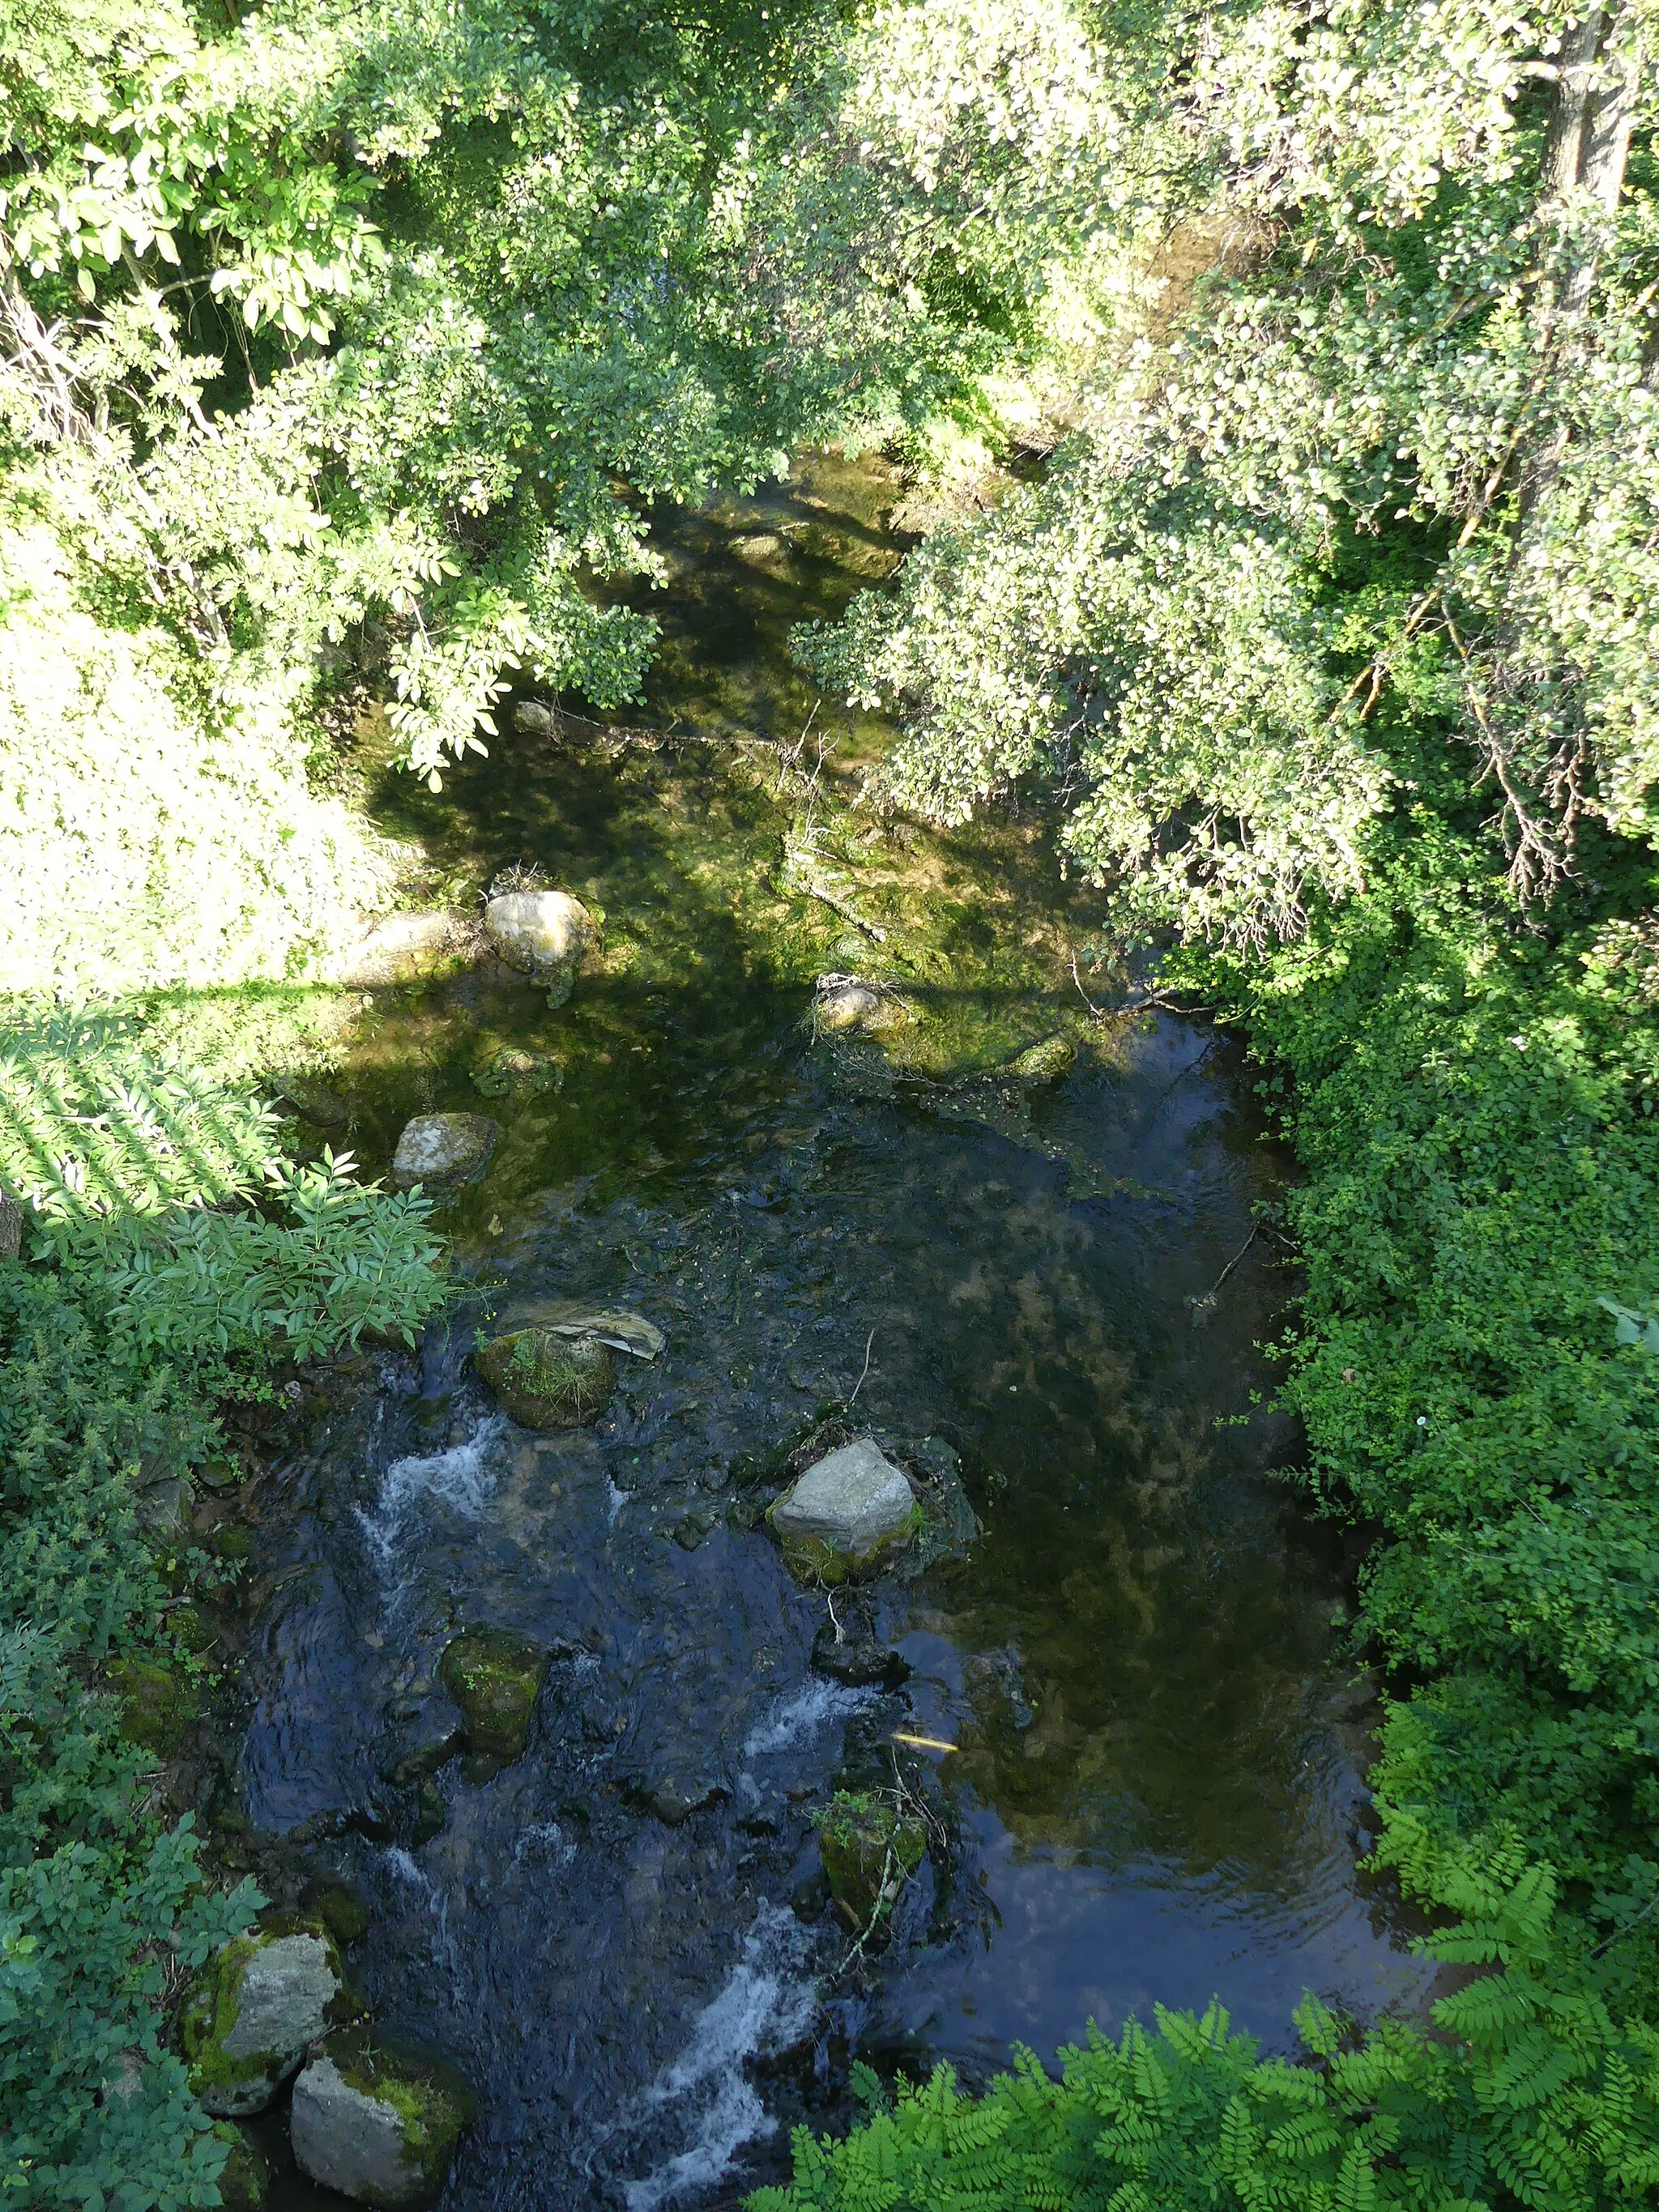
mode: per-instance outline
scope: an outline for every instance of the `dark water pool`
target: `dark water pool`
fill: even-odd
[[[1042,1091],[926,1081],[811,1036],[809,975],[848,924],[780,890],[775,861],[800,803],[720,760],[513,740],[438,801],[396,801],[443,866],[490,870],[528,854],[605,910],[607,959],[556,1014],[523,981],[487,970],[380,999],[346,1073],[359,1152],[380,1167],[408,1114],[436,1107],[492,1112],[504,1132],[489,1176],[441,1215],[475,1299],[413,1357],[374,1354],[266,1494],[255,1579],[246,1778],[252,1822],[356,1881],[377,1914],[356,1964],[380,2021],[447,2050],[478,2083],[484,2113],[446,2200],[458,2208],[706,2205],[777,2169],[787,2124],[841,2118],[849,2059],[984,2075],[1018,2039],[1047,2058],[1085,2027],[1223,1996],[1237,2021],[1282,2048],[1304,1987],[1363,2016],[1416,2002],[1427,1983],[1389,1899],[1355,1875],[1367,1711],[1333,1627],[1352,1563],[1272,1472],[1296,1449],[1261,1353],[1290,1288],[1278,1240],[1255,1225],[1279,1185],[1234,1047],[1166,1013],[1095,1024],[1059,956],[1087,918],[1033,862],[1042,839],[902,849],[916,934],[915,1017],[1006,1041],[1069,1025],[1083,1048],[1071,1075]],[[741,1527],[739,1462],[855,1388],[859,1423],[952,1444],[984,1531],[967,1559],[876,1589],[874,1623],[913,1668],[898,1692],[845,1690],[809,1668],[825,1600],[793,1584],[767,1535]],[[838,466],[753,507],[688,520],[698,605],[726,595],[724,696],[781,726],[800,706],[777,654],[782,624],[879,568],[881,478]],[[596,1428],[540,1438],[507,1424],[465,1364],[482,1304],[531,1290],[634,1306],[667,1334],[665,1356],[630,1369]],[[386,1772],[425,1722],[442,1644],[471,1623],[517,1631],[556,1651],[526,1757],[482,1785],[444,1769],[442,1832],[423,1839]],[[846,1969],[848,1936],[815,1902],[813,1818],[837,1778],[895,1759],[926,1772],[953,1845],[916,1879],[887,1953]],[[556,1057],[559,1089],[486,1103],[473,1073],[506,1043]],[[941,915],[979,869],[998,939],[955,957]],[[683,647],[641,719],[696,709],[694,610],[678,599]],[[672,1827],[648,1808],[665,1787],[708,1804]],[[764,569],[729,545],[770,532],[787,549]],[[795,500],[822,535],[783,537]]]

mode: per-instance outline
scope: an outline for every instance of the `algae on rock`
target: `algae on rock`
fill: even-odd
[[[290,2133],[296,2162],[305,2176],[354,2200],[394,2212],[430,2205],[441,2195],[459,2140],[476,2118],[476,2100],[457,2069],[439,2057],[357,2029],[332,2036],[301,2074],[295,2089]]]
[[[273,2100],[283,2082],[299,2068],[309,2049],[337,2024],[346,2003],[343,1977],[336,1945],[320,1924],[279,1917],[222,1947],[198,1973],[180,2011],[179,2035],[192,2089],[207,2112],[219,2118],[240,2118],[261,2113]]]
[[[489,1628],[465,1631],[447,1646],[439,1662],[438,1677],[445,1692],[463,1716],[469,1749],[475,1757],[501,1765],[516,1760],[526,1749],[535,1704],[550,1663],[550,1654],[507,1634]]]
[[[584,1425],[596,1417],[611,1397],[616,1376],[612,1349],[595,1337],[566,1338],[554,1329],[530,1326],[484,1343],[474,1354],[474,1366],[511,1419],[538,1432]]]
[[[832,1896],[843,1919],[854,1931],[867,1932],[888,1917],[905,1883],[920,1866],[927,1849],[927,1832],[921,1820],[879,1793],[836,1790],[826,1809],[819,1831],[820,1852]]]

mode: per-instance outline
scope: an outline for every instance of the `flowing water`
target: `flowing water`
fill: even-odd
[[[952,839],[870,827],[846,802],[880,731],[830,716],[785,764],[704,744],[665,751],[586,732],[509,738],[434,799],[387,781],[386,815],[453,884],[530,859],[605,910],[605,956],[562,1010],[503,970],[379,994],[346,1070],[356,1149],[378,1170],[411,1112],[489,1111],[503,1127],[489,1175],[441,1212],[469,1300],[411,1356],[377,1352],[339,1379],[303,1450],[265,1486],[252,1582],[246,1814],[294,1862],[344,1872],[375,1911],[353,1964],[380,2021],[449,2053],[478,2085],[483,2113],[445,2202],[497,2211],[709,2205],[781,2170],[787,2125],[843,2122],[849,2062],[984,2077],[1018,2039],[1048,2059],[1085,2027],[1222,1996],[1238,2022],[1281,2048],[1304,1987],[1363,2017],[1419,2002],[1427,1979],[1387,1895],[1357,1875],[1368,1709],[1335,1628],[1353,1559],[1272,1474],[1297,1449],[1261,1353],[1291,1286],[1272,1228],[1251,1233],[1282,1178],[1233,1044],[1167,1012],[1097,1022],[1085,1002],[1089,902],[1061,886],[1043,823],[1008,818]],[[657,602],[667,646],[641,723],[795,745],[812,709],[783,656],[783,631],[891,565],[883,472],[823,459],[765,497],[665,523],[675,572]],[[744,1455],[766,1452],[824,1401],[854,1397],[858,1425],[952,1444],[983,1531],[967,1557],[874,1589],[874,1625],[912,1668],[898,1692],[842,1688],[808,1667],[826,1601],[793,1583],[765,1530],[744,1527]],[[667,1334],[660,1361],[633,1363],[594,1428],[533,1437],[495,1411],[465,1358],[490,1299],[530,1291],[632,1306]],[[485,1782],[443,1768],[440,1832],[386,1775],[431,1723],[436,1658],[461,1625],[511,1630],[556,1653],[526,1757]],[[887,1950],[858,1960],[823,1898],[812,1818],[841,1775],[878,1776],[891,1761],[920,1778],[951,1838],[909,1887]],[[819,966],[885,969],[911,1012],[884,1048],[817,1039],[806,1014]],[[1038,1088],[986,1073],[1019,1046],[1060,1029],[1082,1046],[1070,1075]],[[541,1055],[558,1087],[489,1098],[475,1079],[507,1048]],[[802,893],[787,846],[834,862],[831,900]],[[674,1826],[650,1808],[666,1792],[702,1806]]]

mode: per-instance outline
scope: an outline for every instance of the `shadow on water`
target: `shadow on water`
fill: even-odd
[[[1069,1078],[1004,1116],[812,1039],[807,980],[844,925],[776,888],[781,806],[714,757],[513,744],[436,801],[399,792],[387,804],[447,867],[532,856],[605,910],[605,959],[557,1013],[522,980],[488,971],[384,994],[346,1072],[356,1148],[377,1169],[412,1111],[488,1110],[503,1125],[490,1174],[441,1213],[472,1300],[414,1357],[377,1352],[347,1376],[303,1453],[268,1487],[256,1567],[245,1776],[252,1823],[356,1881],[376,1913],[355,1965],[380,2021],[447,2050],[478,2083],[483,2112],[446,2202],[545,2212],[702,2203],[778,2168],[787,2124],[838,2122],[852,2056],[917,2072],[942,2057],[981,2078],[1018,2038],[1048,2057],[1085,2027],[1223,1996],[1238,2021],[1280,2048],[1304,1986],[1364,2017],[1419,1997],[1427,1974],[1354,1869],[1366,1715],[1332,1627],[1349,1563],[1269,1472],[1296,1449],[1259,1352],[1290,1289],[1273,1237],[1250,1231],[1279,1179],[1231,1046],[1163,1014],[1095,1029],[1049,951],[929,974],[995,1030],[1041,1035],[1066,1001],[1085,1049]],[[877,1625],[914,1670],[897,1692],[842,1688],[808,1668],[825,1601],[793,1583],[764,1531],[742,1527],[739,1462],[857,1385],[860,1422],[953,1445],[984,1530],[967,1560],[879,1587]],[[817,1887],[814,1820],[840,1771],[891,1758],[896,1730],[956,1747],[920,1753],[955,1841],[949,1863],[920,1876],[885,1956],[843,1972],[848,1942]],[[665,1356],[630,1368],[594,1429],[532,1437],[495,1413],[465,1359],[489,1298],[534,1290],[635,1307],[667,1333]],[[422,1812],[395,1771],[447,1724],[434,1670],[456,1628],[482,1622],[525,1635],[556,1653],[526,1757],[485,1782],[445,1765]],[[839,555],[838,592],[890,558],[872,482],[839,464],[793,494]],[[730,544],[781,532],[777,500],[681,522],[686,575],[744,605],[741,565],[806,559]],[[1038,945],[1037,896],[1056,945],[1083,925],[1025,844],[987,884],[1004,945]],[[769,583],[721,686],[795,708]],[[509,1045],[557,1062],[557,1090],[486,1101],[474,1078]],[[670,653],[653,719],[714,714]],[[965,874],[1013,848],[951,847]]]

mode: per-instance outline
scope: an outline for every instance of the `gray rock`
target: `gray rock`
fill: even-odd
[[[441,909],[425,912],[392,914],[365,923],[356,940],[325,956],[319,964],[322,980],[368,988],[441,975],[471,965],[484,957],[489,948],[485,932],[476,917]]]
[[[416,1117],[406,1125],[399,1138],[392,1164],[392,1180],[395,1187],[406,1189],[416,1184],[462,1184],[477,1180],[487,1168],[499,1133],[498,1124],[487,1117],[465,1114],[440,1113]]]
[[[550,737],[556,734],[559,727],[559,718],[556,710],[538,701],[525,701],[518,703],[514,711],[514,727],[522,733],[536,737]]]
[[[0,1260],[16,1259],[20,1256],[25,1212],[21,1201],[0,1186]]]
[[[355,2200],[395,2212],[432,2203],[441,2192],[460,2136],[476,2117],[473,2100],[458,2075],[441,2061],[376,2038],[351,2033],[334,2037],[301,2074],[294,2092],[290,2127],[295,2160],[306,2177]]]
[[[282,1932],[257,1929],[222,1947],[196,1979],[181,2014],[180,2033],[192,2087],[205,2110],[216,2118],[239,2118],[261,2112],[271,2103],[283,2082],[301,2065],[310,2048],[328,2034],[343,1997],[343,1984],[337,1951],[324,1930],[303,1927]]]
[[[198,1503],[196,1492],[187,1479],[173,1475],[149,1484],[137,1492],[134,1500],[135,1516],[142,1530],[155,1543],[163,1547],[181,1543],[191,1532],[191,1523]]]
[[[654,1360],[665,1349],[666,1340],[661,1330],[641,1316],[626,1310],[597,1308],[583,1301],[530,1298],[512,1302],[497,1317],[502,1333],[533,1328],[569,1340],[589,1338],[646,1361]]]
[[[916,1502],[907,1476],[884,1456],[872,1438],[866,1437],[839,1448],[810,1467],[770,1510],[771,1524],[787,1547],[809,1545],[855,1560],[866,1559],[880,1547],[910,1528]]]
[[[507,893],[489,899],[485,909],[484,927],[491,943],[503,959],[538,980],[550,981],[572,974],[597,934],[592,916],[580,901],[560,890],[528,890]]]

